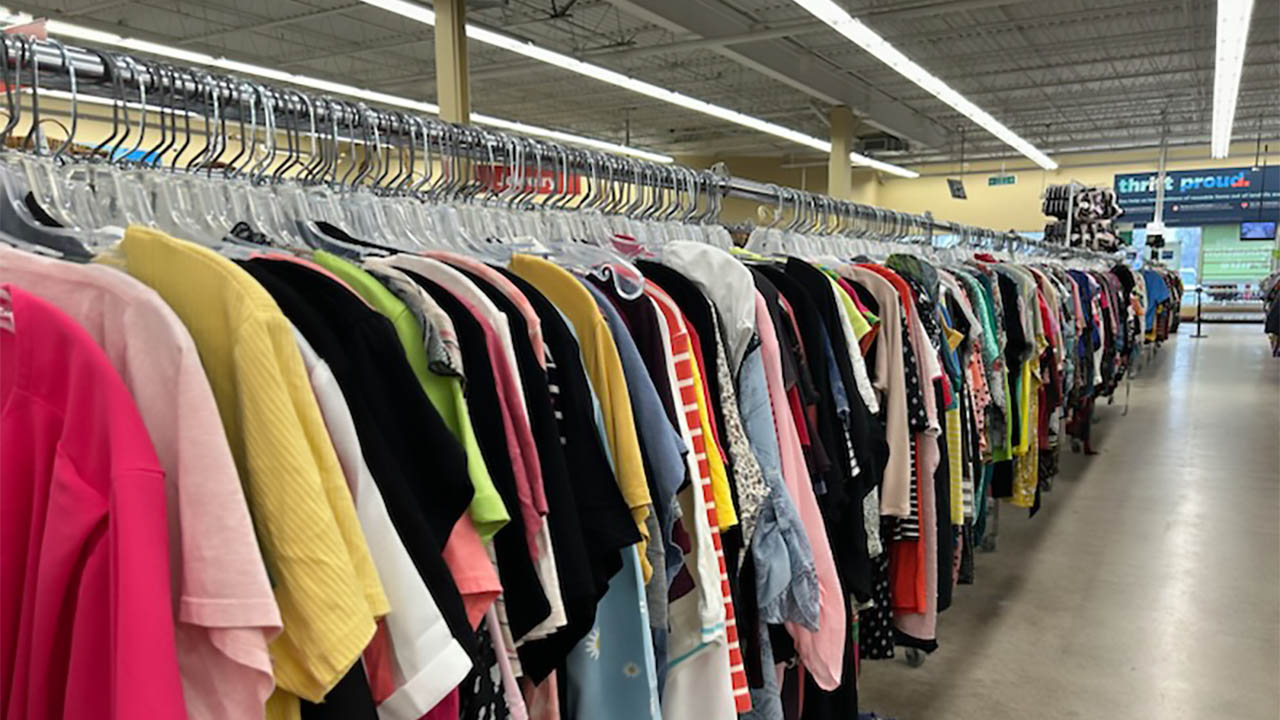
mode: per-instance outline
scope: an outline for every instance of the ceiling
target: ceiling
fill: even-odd
[[[1212,113],[1215,1],[1203,0],[845,0],[841,3],[899,49],[1043,151],[1050,153],[1158,146],[1164,124],[1171,144],[1208,144]],[[786,0],[473,0],[469,20],[674,90],[820,137],[827,136],[826,111],[835,103],[853,107],[863,136],[885,132],[909,139],[910,151],[879,156],[897,164],[965,158],[1017,156],[1010,148]],[[308,75],[427,100],[435,98],[433,28],[351,0],[49,0],[6,3],[15,10]],[[472,105],[477,112],[677,155],[774,155],[801,162],[815,153],[800,146],[477,43],[471,43]],[[1255,7],[1235,122],[1236,140],[1280,140],[1280,2],[1260,0]]]

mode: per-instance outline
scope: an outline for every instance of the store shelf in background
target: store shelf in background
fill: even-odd
[[[1263,322],[1264,318],[1261,291],[1258,282],[1244,282],[1242,283],[1206,283],[1201,301],[1201,313],[1203,322]],[[1194,302],[1184,303],[1180,313],[1184,319],[1193,320],[1196,314],[1196,307]]]

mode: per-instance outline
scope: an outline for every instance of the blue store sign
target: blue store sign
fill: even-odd
[[[1168,172],[1165,177],[1164,222],[1168,225],[1195,225],[1213,223],[1232,223],[1253,220],[1273,220],[1280,214],[1280,166],[1264,168],[1240,167]],[[1143,224],[1153,219],[1157,186],[1157,173],[1115,174],[1115,187],[1118,201],[1124,212],[1119,221]]]

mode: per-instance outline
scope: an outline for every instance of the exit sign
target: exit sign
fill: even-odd
[[[1012,185],[1016,184],[1017,175],[1009,175],[997,175],[988,177],[988,186],[995,186]]]

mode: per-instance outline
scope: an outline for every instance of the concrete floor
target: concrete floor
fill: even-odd
[[[1133,381],[1128,415],[1123,417],[1124,387],[1112,406],[1098,406],[1094,437],[1101,454],[1090,459],[1064,451],[1060,473],[1041,513],[1032,519],[1008,506],[1001,508],[998,551],[977,556],[976,585],[958,587],[954,604],[939,620],[939,650],[915,670],[900,659],[863,663],[861,708],[901,720],[1195,719],[1272,720],[1280,719],[1280,359],[1271,358],[1260,325],[1206,325],[1207,339],[1193,340],[1194,325],[1183,325],[1180,338],[1171,339]]]

